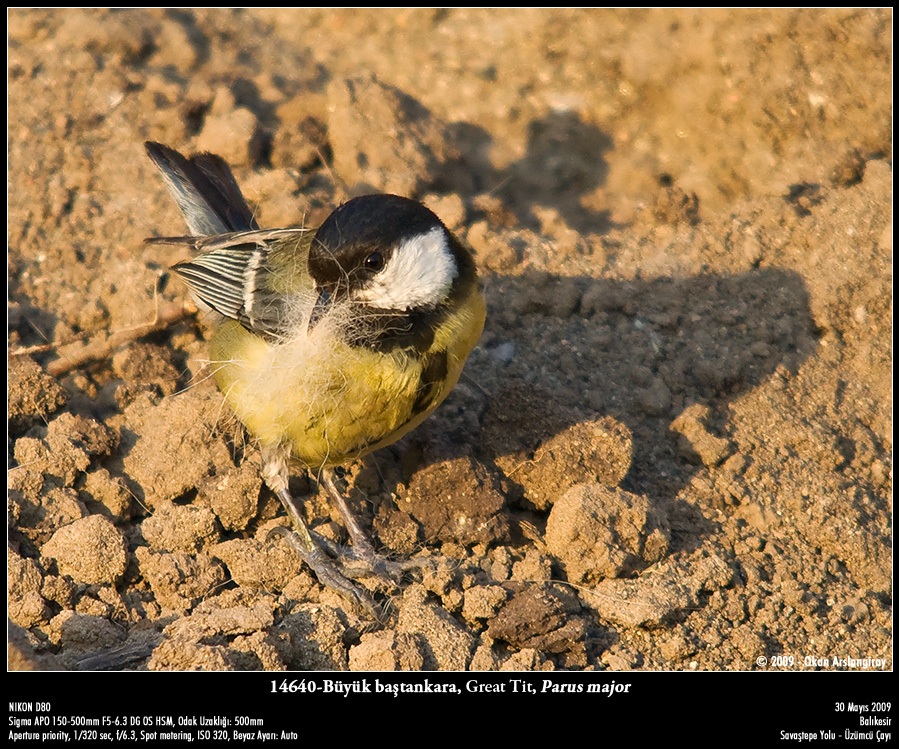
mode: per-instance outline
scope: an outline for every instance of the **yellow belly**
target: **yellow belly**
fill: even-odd
[[[455,386],[468,355],[481,336],[486,308],[480,292],[475,292],[464,306],[438,329],[433,346],[447,352],[447,378],[428,409],[420,413],[413,413],[422,369],[419,358],[403,352],[380,353],[361,347],[352,347],[328,332],[327,326],[317,325],[312,335],[275,345],[246,330],[235,321],[227,321],[216,332],[210,345],[216,380],[230,406],[249,432],[264,448],[290,444],[292,456],[310,468],[338,465],[394,442],[423,421]]]

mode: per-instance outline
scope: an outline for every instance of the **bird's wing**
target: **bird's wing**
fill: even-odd
[[[156,142],[147,142],[145,146],[150,157],[157,167],[183,215],[191,233],[196,236],[218,235],[227,233],[259,229],[258,225],[227,163],[218,156],[208,153],[202,153],[188,158],[173,149]]]
[[[289,331],[291,310],[295,308],[297,295],[309,291],[311,284],[306,265],[312,232],[306,229],[293,228],[230,233],[216,236],[176,238],[193,245],[201,253],[191,260],[177,264],[172,268],[186,283],[198,301],[227,318],[236,320],[249,331],[275,341],[283,339]]]
[[[289,310],[297,295],[312,287],[308,272],[308,253],[312,232],[299,228],[264,230],[260,229],[227,163],[216,155],[205,153],[187,157],[160,143],[146,142],[146,150],[158,169],[184,217],[191,236],[152,238],[147,242],[188,244],[199,253],[194,259],[175,265],[173,270],[183,278],[200,304],[228,318],[236,320],[249,331],[273,340],[281,339],[287,332]]]

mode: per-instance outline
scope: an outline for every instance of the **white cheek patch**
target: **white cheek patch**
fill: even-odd
[[[445,231],[439,226],[430,231],[408,240],[395,248],[384,269],[359,291],[356,297],[380,309],[397,310],[435,306],[446,298],[458,273],[455,260],[447,242]]]

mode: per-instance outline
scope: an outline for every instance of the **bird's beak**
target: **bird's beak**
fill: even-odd
[[[309,321],[307,331],[311,332],[325,314],[332,303],[332,296],[330,291],[326,288],[321,288],[317,299],[312,310]]]

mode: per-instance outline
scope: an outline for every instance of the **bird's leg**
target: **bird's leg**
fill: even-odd
[[[388,559],[376,552],[370,540],[336,484],[333,469],[323,468],[318,478],[342,516],[351,540],[352,548],[349,552],[352,558],[363,564],[357,575],[364,576],[387,577],[396,583],[403,572],[423,566],[422,560],[409,560],[397,562]],[[345,563],[344,568],[348,573],[355,572],[350,565]]]
[[[288,491],[276,492],[280,500],[287,510],[292,519],[294,527],[293,531],[282,527],[273,529],[269,536],[278,535],[283,536],[312,570],[321,584],[345,597],[357,608],[365,612],[375,619],[379,618],[376,606],[368,595],[340,572],[320,546],[313,538],[311,533],[299,515],[292,496]]]
[[[277,535],[285,538],[315,574],[320,583],[346,598],[358,609],[364,611],[374,619],[379,618],[376,606],[368,595],[340,572],[314,537],[304,521],[288,488],[288,476],[285,457],[274,451],[263,451],[263,476],[267,485],[275,492],[291,519],[294,530],[283,528],[273,529],[268,536]]]
[[[355,515],[351,510],[345,498],[336,485],[334,470],[329,468],[323,468],[319,477],[319,480],[338,509],[343,519],[354,549],[357,555],[372,556],[376,555],[372,544]]]

